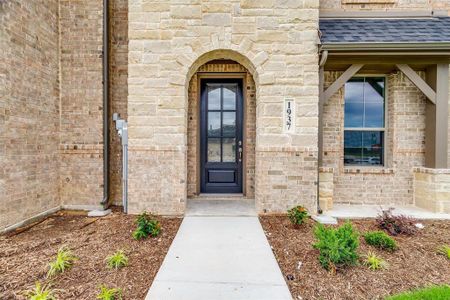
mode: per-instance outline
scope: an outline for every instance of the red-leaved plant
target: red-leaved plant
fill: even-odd
[[[379,214],[376,220],[378,227],[387,231],[391,235],[395,236],[400,234],[409,235],[413,235],[417,233],[417,228],[414,224],[418,221],[416,219],[403,215],[394,215],[393,212],[394,208],[390,208],[386,210],[382,210],[381,214]]]

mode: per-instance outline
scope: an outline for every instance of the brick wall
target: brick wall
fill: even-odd
[[[103,5],[102,0],[60,0],[61,64],[61,116],[60,139],[61,166],[60,173],[60,192],[62,205],[83,205],[98,206],[103,197],[103,141],[102,66],[102,31]]]
[[[23,1],[0,1],[0,170],[0,229],[36,215],[42,212],[59,206],[58,180],[59,158],[58,152],[59,140],[59,91],[58,62],[59,57],[58,44],[58,0]]]
[[[345,167],[343,162],[344,104],[344,87],[333,96],[324,107],[324,154],[323,166],[334,168],[334,191],[333,195],[334,203],[373,204],[389,204],[404,205],[413,203],[413,168],[423,166],[424,162],[425,141],[425,97],[403,73],[398,72],[394,74],[389,74],[387,78],[387,99],[386,107],[387,111],[386,140],[387,153],[386,158],[386,166],[381,168],[371,167],[360,168],[354,167]],[[335,72],[326,72],[326,85],[330,84],[339,74]]]

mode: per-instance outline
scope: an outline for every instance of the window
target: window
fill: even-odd
[[[345,106],[344,129],[344,164],[351,166],[380,166],[384,165],[384,148],[385,126],[385,77],[356,77],[348,81],[345,86]]]

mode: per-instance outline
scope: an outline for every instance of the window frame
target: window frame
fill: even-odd
[[[386,168],[389,166],[387,158],[388,151],[387,147],[388,119],[388,74],[367,74],[363,73],[361,74],[357,74],[351,77],[346,83],[355,78],[384,78],[384,111],[383,115],[384,119],[384,127],[379,128],[377,127],[351,127],[349,128],[345,127],[345,85],[344,83],[343,105],[344,103],[343,109],[344,113],[343,122],[343,138],[342,138],[343,159],[341,160],[343,164],[345,169],[377,168]],[[372,132],[370,131],[383,132],[383,148],[382,152],[383,158],[383,163],[379,165],[349,165],[345,163],[345,131]]]

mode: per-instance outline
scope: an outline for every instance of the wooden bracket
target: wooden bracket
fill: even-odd
[[[365,64],[353,64],[334,82],[324,91],[323,96],[323,104],[325,104],[331,96],[333,96],[340,88],[344,86],[346,82],[354,76],[364,65]]]
[[[412,81],[433,104],[436,104],[436,92],[428,85],[426,81],[421,78],[409,65],[405,64],[397,64],[396,66]]]

